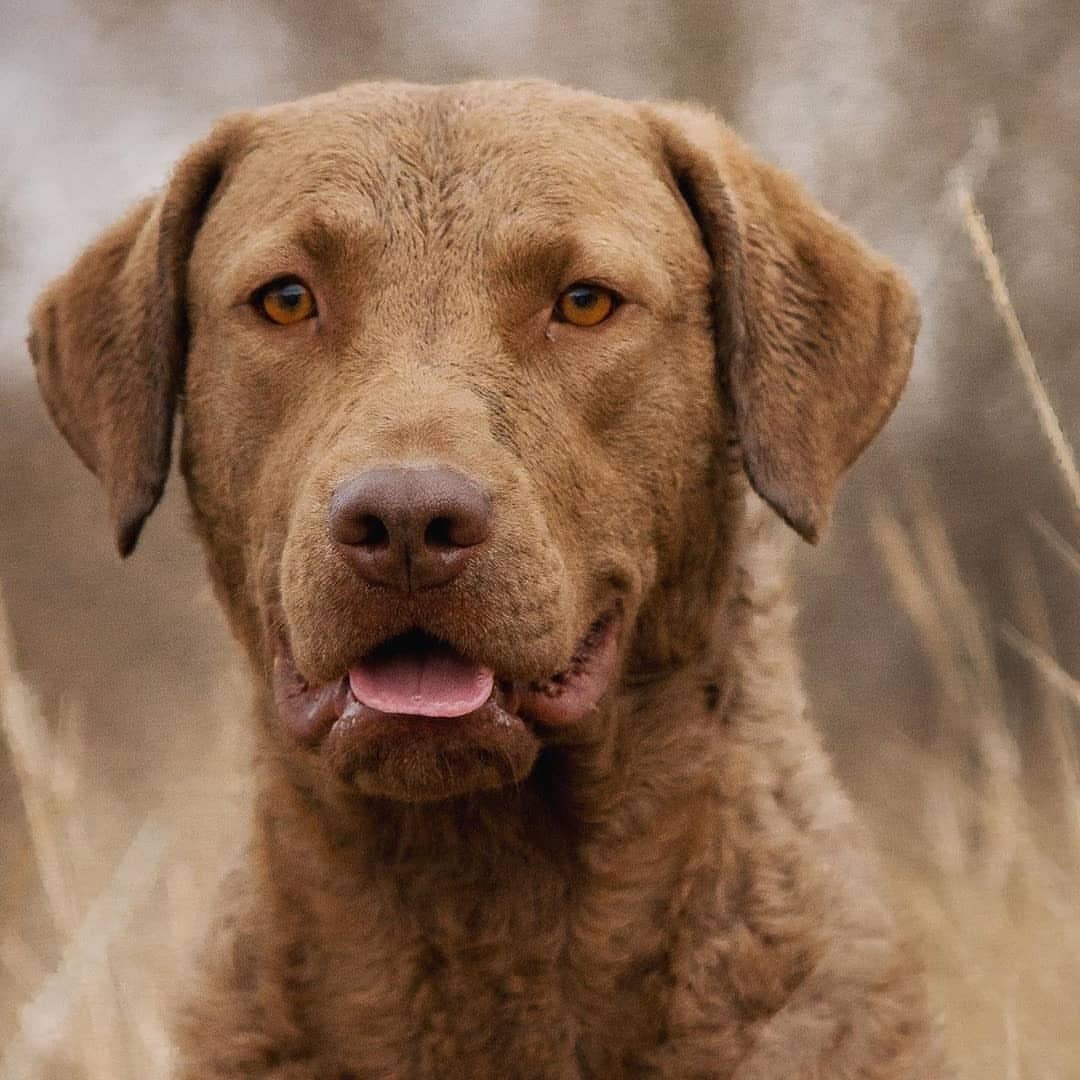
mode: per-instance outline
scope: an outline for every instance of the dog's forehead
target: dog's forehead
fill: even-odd
[[[525,202],[558,210],[632,204],[653,209],[666,192],[656,137],[632,104],[544,83],[477,83],[443,87],[396,84],[363,84],[259,112],[236,179],[266,206],[311,194],[339,193],[379,211],[405,198],[414,206],[426,203],[473,212],[481,198],[490,212],[514,209]]]

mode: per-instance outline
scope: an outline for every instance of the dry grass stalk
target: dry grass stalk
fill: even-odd
[[[1012,869],[1025,811],[1020,790],[1018,751],[1005,719],[1005,705],[987,626],[962,576],[943,524],[924,492],[916,494],[916,524],[910,536],[892,515],[879,508],[870,525],[897,598],[918,631],[941,694],[940,723],[936,731],[936,757],[949,766],[944,775],[933,773],[926,780],[927,833],[938,854],[938,867],[944,873],[964,875],[976,870],[990,887],[1004,888]],[[977,811],[955,799],[956,779],[970,772],[972,753],[986,798]],[[982,838],[977,861],[964,853],[963,835],[977,826]]]
[[[49,753],[46,730],[39,715],[32,691],[18,673],[2,593],[0,593],[0,722],[10,748],[39,875],[58,936],[62,940],[77,921],[77,906],[70,884],[70,873],[55,824],[58,806],[70,795],[69,774],[57,765],[57,756]]]
[[[959,702],[966,697],[963,686],[951,661],[951,634],[945,615],[921,566],[910,537],[893,515],[879,507],[871,517],[870,528],[891,580],[895,595],[925,643],[927,659],[933,668],[940,687],[947,697]]]
[[[1050,548],[1062,560],[1066,567],[1080,579],[1080,551],[1074,546],[1040,514],[1031,514],[1031,523]]]
[[[1036,680],[1037,718],[1046,740],[1042,753],[1049,756],[1053,778],[1051,799],[1058,798],[1066,820],[1066,842],[1080,866],[1080,747],[1077,742],[1077,731],[1069,710],[1069,698],[1044,676]],[[1024,633],[1008,630],[1017,639],[1008,643],[1014,647],[1025,641],[1044,653],[1061,675],[1070,679],[1054,656],[1054,638],[1051,620],[1043,592],[1033,584],[1037,581],[1037,570],[1029,548],[1020,548],[1014,558],[1015,605]]]
[[[1068,674],[1054,658],[1028,639],[1007,622],[1002,627],[1002,637],[1012,648],[1032,664],[1046,681],[1080,709],[1080,681]]]
[[[982,266],[995,306],[1007,329],[1013,354],[1023,375],[1044,433],[1050,444],[1057,464],[1071,496],[1074,513],[1080,516],[1080,476],[1072,450],[1039,373],[1031,350],[1010,298],[1000,263],[993,250],[991,234],[969,188],[962,180],[957,182],[957,195],[965,228]]]

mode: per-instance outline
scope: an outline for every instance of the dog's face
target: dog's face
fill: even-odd
[[[532,765],[539,738],[584,719],[612,680],[624,634],[664,561],[678,560],[688,524],[705,528],[721,430],[710,319],[711,266],[689,213],[674,195],[643,123],[630,124],[628,107],[535,91],[509,98],[487,87],[462,94],[367,92],[348,101],[280,108],[257,120],[202,223],[190,261],[183,461],[211,555],[231,567],[225,598],[245,594],[262,656],[275,658],[278,706],[290,731],[315,745],[364,791],[418,796],[522,779]]]
[[[615,102],[542,84],[478,84],[462,87],[365,86],[228,120],[183,161],[163,198],[143,205],[101,241],[37,305],[32,345],[44,392],[64,433],[108,487],[123,549],[130,548],[165,479],[173,403],[183,393],[183,468],[220,597],[272,690],[278,736],[364,794],[427,800],[523,780],[544,742],[575,737],[631,661],[648,657],[647,629],[665,603],[686,604],[679,581],[712,593],[732,538],[744,475],[803,535],[816,536],[838,476],[885,420],[905,379],[916,324],[911,299],[894,272],[811,206],[789,180],[756,163],[726,130],[700,116]]]

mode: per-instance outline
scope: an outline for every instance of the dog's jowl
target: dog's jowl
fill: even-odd
[[[103,235],[36,304],[30,342],[42,391],[59,428],[104,486],[121,553],[130,552],[166,481],[175,426],[194,521],[217,593],[248,657],[256,694],[255,816],[245,855],[215,905],[216,918],[175,1024],[178,1078],[674,1078],[931,1080],[944,1075],[918,969],[878,896],[871,866],[803,707],[792,651],[785,551],[825,529],[838,480],[889,416],[907,376],[919,318],[904,280],[710,115],[681,107],[619,102],[538,82],[448,87],[372,84],[225,119],[178,164],[168,185]]]

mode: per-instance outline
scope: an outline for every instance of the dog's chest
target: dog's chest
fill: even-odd
[[[338,1047],[336,1071],[327,1076],[441,1078],[451,1076],[569,1080],[649,1075],[646,1065],[664,1041],[670,988],[665,941],[653,932],[628,936],[617,962],[607,952],[602,963],[593,951],[610,949],[610,939],[575,917],[578,909],[566,892],[535,877],[514,896],[505,894],[502,883],[489,882],[473,897],[438,895],[416,886],[408,925],[402,924],[398,935],[374,951],[369,938],[365,955],[334,964],[335,987],[328,986],[316,1012],[334,1017],[319,1043]],[[344,1000],[361,1007],[350,1016],[340,1008]]]
[[[628,969],[622,979],[612,982],[604,972],[583,986],[579,965],[547,937],[519,941],[512,954],[484,955],[485,945],[479,942],[473,955],[448,956],[438,947],[429,947],[410,964],[387,972],[376,999],[389,1008],[369,1011],[344,1029],[343,1074],[359,1077],[391,1075],[421,1080],[459,1076],[482,1078],[522,1077],[531,1080],[584,1080],[649,1075],[641,1069],[664,1042],[667,974]],[[346,996],[372,1001],[371,988]]]

